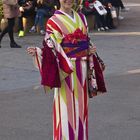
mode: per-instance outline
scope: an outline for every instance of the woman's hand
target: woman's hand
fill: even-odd
[[[35,56],[36,52],[36,47],[28,47],[27,49],[27,53],[32,56]]]
[[[96,47],[95,46],[91,46],[89,49],[89,55],[92,54],[94,54],[96,51]]]
[[[112,4],[110,3],[108,3],[108,7],[111,8],[112,8]]]
[[[24,12],[24,8],[22,6],[20,7],[19,8],[20,12]]]

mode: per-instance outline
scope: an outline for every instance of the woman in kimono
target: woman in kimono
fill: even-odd
[[[86,20],[83,14],[75,12],[72,8],[75,0],[59,0],[60,4],[60,9],[55,11],[54,15],[48,20],[46,27],[46,35],[43,42],[43,48],[41,49],[33,47],[30,47],[27,49],[28,53],[35,57],[36,62],[40,70],[42,77],[41,83],[46,87],[55,88],[53,108],[53,140],[88,140],[88,104],[87,67],[87,55],[95,53],[96,50],[95,47],[89,48],[89,40],[87,30],[87,25]]]

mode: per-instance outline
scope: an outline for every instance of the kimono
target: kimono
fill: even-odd
[[[42,75],[42,85],[47,86],[51,88],[55,88],[54,90],[53,113],[53,140],[88,140],[88,97],[87,74],[87,60],[89,45],[89,40],[87,30],[87,23],[84,15],[73,10],[73,17],[71,17],[67,14],[62,11],[57,10],[54,14],[48,21],[46,27],[46,35],[43,44],[44,48],[42,50],[42,67],[41,71]]]

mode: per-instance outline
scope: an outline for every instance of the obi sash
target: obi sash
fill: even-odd
[[[86,40],[82,40],[84,41],[80,41],[76,43],[66,42],[63,41],[61,44],[64,50],[64,51],[69,58],[79,58],[84,57],[88,55],[89,42]]]

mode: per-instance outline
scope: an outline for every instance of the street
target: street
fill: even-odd
[[[131,11],[120,13],[125,19],[120,21],[118,28],[109,32],[90,32],[91,39],[96,44],[98,53],[105,63],[106,64],[105,77],[107,89],[107,93],[100,95],[89,100],[89,140],[140,140],[140,20],[139,16],[140,10],[140,4],[139,0],[125,0],[125,5],[129,7]],[[44,36],[27,34],[24,38],[18,38],[16,33],[15,35],[17,42],[22,45],[22,49],[11,49],[9,46],[9,39],[7,35],[2,42],[2,48],[0,48],[0,140],[52,140],[52,114],[53,92],[45,94],[42,87],[40,85],[40,76],[38,70],[33,65],[33,60],[26,52],[26,48],[32,45],[41,46],[43,37]]]

